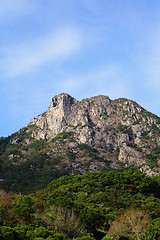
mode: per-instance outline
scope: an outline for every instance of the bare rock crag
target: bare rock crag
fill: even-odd
[[[109,97],[101,95],[78,101],[76,99],[65,93],[61,93],[51,99],[51,100],[48,110],[44,113],[35,118],[31,119],[30,125],[36,126],[32,133],[32,137],[36,139],[52,139],[58,134],[64,132],[73,132],[75,140],[74,144],[87,144],[93,147],[97,147],[100,149],[111,149],[117,153],[116,158],[117,161],[122,163],[126,166],[133,165],[140,168],[141,170],[149,175],[155,175],[159,173],[159,164],[157,168],[151,170],[147,163],[146,156],[151,156],[156,149],[160,147],[160,121],[157,116],[148,112],[135,102],[134,101],[122,98],[115,100],[108,99]],[[112,163],[113,165],[117,163]]]

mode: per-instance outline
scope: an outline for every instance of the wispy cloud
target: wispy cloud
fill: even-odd
[[[12,15],[17,16],[17,14],[21,14],[19,15],[25,14],[32,8],[30,4],[29,4],[27,0],[1,0],[0,3],[0,22],[4,23],[4,17],[6,21],[8,17],[9,18],[9,20]]]
[[[31,71],[45,63],[49,61],[54,60],[63,59],[67,57],[71,54],[80,49],[82,45],[82,35],[80,31],[75,28],[71,27],[64,27],[59,30],[53,32],[47,36],[34,39],[29,42],[22,43],[21,45],[13,46],[6,47],[5,49],[0,49],[1,55],[4,57],[0,61],[0,69],[3,75],[7,77],[15,77]]]

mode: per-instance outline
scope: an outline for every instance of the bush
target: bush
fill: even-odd
[[[0,239],[7,240],[16,240],[14,239],[18,240],[20,239],[18,236],[18,235],[12,228],[4,226],[0,227],[0,234],[2,238]]]
[[[89,236],[84,236],[76,238],[73,240],[94,240],[94,238]]]
[[[33,207],[33,203],[32,199],[28,196],[22,196],[19,201],[15,204],[14,209],[14,211],[17,217],[20,218],[26,222],[26,223],[30,223],[31,221],[33,211],[34,213]]]
[[[113,237],[107,234],[105,237],[104,236],[102,240],[114,240]]]

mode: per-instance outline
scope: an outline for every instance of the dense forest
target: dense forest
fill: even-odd
[[[129,170],[117,171],[99,172],[73,176],[64,176],[52,181],[47,187],[40,191],[34,192],[27,195],[11,193],[10,194],[0,189],[0,239],[5,240],[41,240],[45,239],[50,240],[54,239],[59,240],[71,239],[82,240],[89,240],[98,239],[109,240],[114,239],[127,240],[160,240],[160,176],[148,177],[144,175],[138,170],[128,169]]]

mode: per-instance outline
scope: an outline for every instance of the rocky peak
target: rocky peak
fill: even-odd
[[[75,108],[76,109],[78,101],[69,95],[65,93],[62,93],[52,98],[51,101],[50,105],[47,112],[46,113],[45,120],[47,121],[47,125],[49,129],[54,133],[52,134],[56,134],[62,131],[64,127],[68,125],[72,119]]]
[[[69,95],[70,94],[64,93],[60,93],[60,94],[52,98],[51,97],[50,104],[48,111],[53,111],[53,113],[55,109],[57,109],[61,112],[63,112],[64,116],[69,114],[67,113],[70,113],[71,109],[71,107],[72,105],[77,103],[78,101],[74,98]]]
[[[80,144],[87,144],[92,147],[94,146],[107,149],[113,149],[117,156],[117,160],[123,163],[127,166],[132,165],[141,167],[146,164],[148,156],[150,163],[152,160],[152,155],[160,146],[160,121],[157,116],[148,112],[135,102],[131,100],[121,98],[114,100],[110,100],[108,96],[101,95],[77,101],[76,99],[65,93],[62,93],[52,98],[48,109],[44,114],[32,119],[30,124],[36,127],[32,132],[32,137],[38,139],[50,139],[56,137],[57,134],[65,132],[72,132],[75,140],[75,145]],[[160,162],[158,154],[156,162]],[[148,167],[140,169],[148,169]]]
[[[51,138],[55,136],[59,133],[63,131],[69,131],[71,126],[77,127],[78,125],[87,126],[91,126],[91,122],[97,121],[97,118],[103,114],[107,114],[107,107],[111,104],[111,100],[108,97],[101,95],[87,99],[85,99],[80,102],[66,93],[62,93],[50,99],[50,104],[48,110],[44,113],[40,115],[35,118],[32,118],[30,124],[34,124],[39,128],[35,135],[33,132],[34,137],[38,139],[41,138]]]
[[[68,94],[64,93],[62,93],[58,95],[52,98],[51,97],[50,104],[48,110],[44,113],[35,118],[32,118],[30,124],[35,124],[38,128],[39,126],[39,130],[38,135],[36,132],[36,137],[37,139],[42,138],[49,138],[53,137],[60,132],[63,131],[64,126],[68,125],[68,123],[72,117],[72,112],[78,102],[77,100],[72,97]]]

